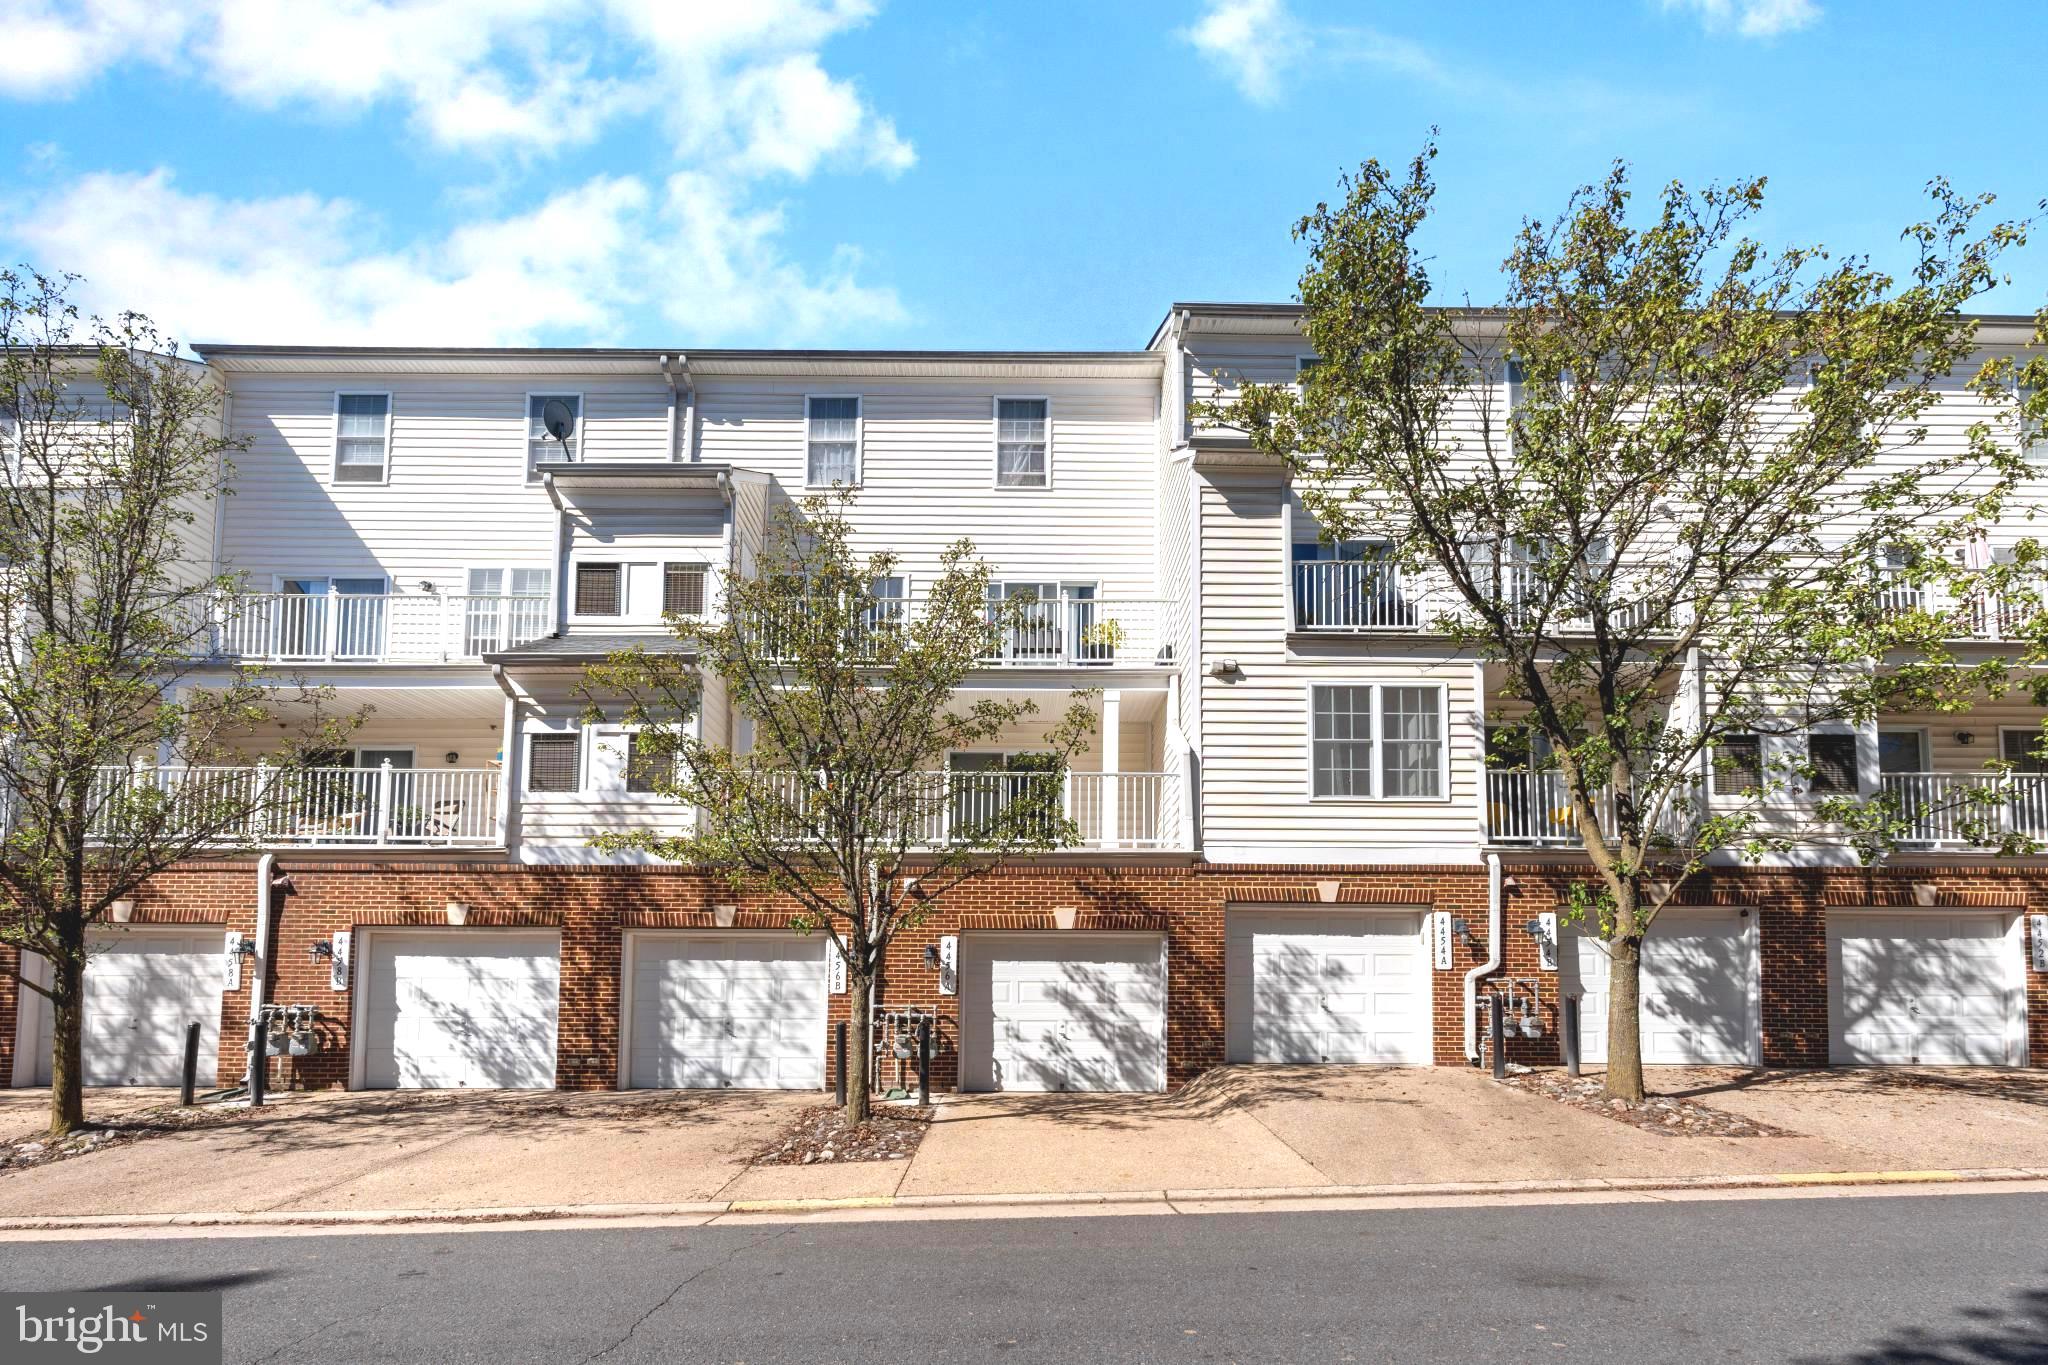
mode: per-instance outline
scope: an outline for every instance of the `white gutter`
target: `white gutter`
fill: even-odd
[[[553,557],[551,573],[553,594],[551,634],[559,635],[565,630],[566,606],[570,600],[565,559],[566,520],[567,514],[566,506],[554,482],[554,473],[545,470],[542,475],[542,484],[556,513],[553,535]]]
[[[254,959],[251,965],[253,974],[248,1015],[251,1041],[257,1045],[250,1052],[251,1077],[245,1077],[245,1086],[251,1083],[254,1068],[267,1065],[262,1036],[255,1031],[266,1001],[266,982],[270,953],[272,884],[275,855],[267,852],[260,856],[256,866],[257,910]]]
[[[695,441],[695,421],[697,397],[686,354],[678,353],[672,357],[666,354],[660,357],[660,366],[669,386],[671,398],[671,461],[694,463],[698,458]],[[679,385],[683,400],[679,409],[676,401]]]
[[[1477,985],[1481,978],[1499,969],[1502,963],[1504,914],[1503,873],[1499,853],[1485,854],[1488,868],[1489,906],[1488,955],[1486,960],[1466,973],[1463,986],[1464,1050],[1468,1061],[1475,1064],[1479,1061],[1478,1026],[1476,1010]]]

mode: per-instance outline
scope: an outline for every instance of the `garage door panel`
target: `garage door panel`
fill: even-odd
[[[219,1043],[221,937],[216,930],[189,934],[107,929],[92,934],[86,970],[82,1046],[85,1084],[99,1086],[141,1085],[170,1086],[181,1083],[186,1027],[195,1021],[201,1025],[198,1083],[215,1084]],[[48,1081],[48,1018],[40,1032],[45,1056],[37,1061],[37,1075]]]
[[[1020,936],[970,935],[962,939],[962,1084],[969,1089],[1030,1090],[1157,1090],[1164,1086],[1164,973],[1159,939],[1057,934]]]
[[[1251,910],[1231,912],[1226,929],[1227,1054],[1232,1061],[1274,1063],[1361,1062],[1427,1063],[1430,1059],[1430,969],[1420,936],[1421,912],[1341,913]]]
[[[2009,1048],[2019,1004],[2012,980],[2016,947],[2006,938],[2008,920],[2003,913],[1852,914],[1833,914],[1829,922],[1831,1061],[1875,1065],[2002,1065],[2010,1062]]]
[[[682,1088],[815,1089],[823,1087],[826,1006],[825,941],[782,936],[730,935],[636,935],[632,945],[634,993],[630,1006],[627,1084],[637,1087]]]
[[[1666,910],[1656,918],[1643,951],[1640,990],[1640,1028],[1644,1060],[1655,1063],[1743,1065],[1756,1059],[1757,1006],[1752,989],[1755,967],[1751,920],[1733,911]],[[1581,999],[1581,1056],[1591,1064],[1607,1060],[1610,962],[1606,945],[1594,936],[1577,935],[1574,961]]]
[[[554,1083],[558,1012],[559,942],[553,935],[456,933],[371,936],[364,990],[363,1084],[371,1088],[551,1088]]]

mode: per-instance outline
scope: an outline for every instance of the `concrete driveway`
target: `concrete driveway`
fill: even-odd
[[[818,1102],[816,1095],[723,1091],[652,1091],[623,1093],[410,1091],[286,1093],[262,1112],[230,1123],[165,1134],[60,1162],[0,1175],[0,1215],[292,1210],[469,1208],[564,1203],[675,1203],[710,1199],[748,1173],[747,1162],[796,1108]]]
[[[978,1096],[949,1098],[900,1188],[904,1194],[1392,1184],[2048,1165],[2048,1073],[1938,1070],[1753,1073],[1718,1069],[1652,1069],[1651,1087],[1764,1120],[1793,1135],[1768,1138],[1674,1137],[1642,1130],[1495,1083],[1466,1068],[1244,1067],[1216,1070],[1175,1096]]]
[[[1263,1067],[1220,1069],[1174,1095],[992,1095],[947,1097],[913,1161],[753,1168],[746,1161],[817,1094],[744,1092],[396,1092],[285,1094],[267,1111],[220,1125],[175,1132],[0,1177],[0,1216],[455,1208],[922,1195],[1186,1190],[2048,1166],[2048,1073],[1938,1070],[1751,1073],[1732,1069],[1654,1069],[1650,1084],[1784,1128],[1790,1136],[1759,1138],[1674,1137],[1635,1128],[1494,1082],[1467,1068]],[[0,1105],[0,1129],[41,1127],[43,1096],[12,1091]],[[165,1097],[126,1092],[105,1096],[94,1112]]]

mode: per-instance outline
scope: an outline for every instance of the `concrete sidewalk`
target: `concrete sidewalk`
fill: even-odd
[[[1763,1138],[1674,1137],[1642,1130],[1495,1083],[1471,1070],[1440,1068],[1226,1068],[1173,1095],[948,1096],[914,1160],[754,1168],[749,1158],[817,1095],[749,1092],[329,1092],[280,1096],[275,1108],[223,1125],[157,1136],[49,1165],[0,1174],[0,1219],[90,1215],[262,1214],[516,1209],[1046,1198],[1236,1191],[1268,1196],[1368,1189],[1587,1188],[1615,1184],[1826,1178],[1829,1172],[2048,1171],[2048,1073],[1938,1070],[1751,1073],[1718,1069],[1659,1070],[1651,1086],[1766,1121],[1792,1136]],[[8,1091],[0,1101],[0,1133],[40,1124],[42,1096]]]

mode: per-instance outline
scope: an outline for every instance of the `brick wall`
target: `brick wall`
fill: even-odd
[[[1452,970],[1431,972],[1433,1051],[1439,1064],[1462,1064],[1462,974],[1485,957],[1486,870],[1473,866],[1160,865],[1012,867],[956,888],[900,936],[885,966],[885,1006],[936,1012],[934,1085],[950,1089],[958,1080],[959,996],[941,996],[923,950],[943,935],[982,931],[1051,931],[1058,907],[1077,911],[1077,932],[1150,930],[1167,936],[1167,1058],[1170,1083],[1178,1085],[1225,1060],[1224,924],[1230,906],[1405,906],[1448,911],[1469,921],[1476,942],[1456,950]],[[350,992],[331,990],[329,965],[311,956],[315,941],[379,926],[448,927],[444,907],[453,900],[471,907],[466,928],[529,927],[557,930],[562,942],[557,1083],[567,1089],[608,1089],[618,1078],[621,937],[628,928],[714,928],[714,905],[737,904],[739,928],[787,928],[789,905],[742,894],[700,870],[656,867],[314,862],[279,858],[292,890],[275,900],[270,1001],[315,1005],[327,1018],[324,1052],[310,1058],[272,1060],[271,1085],[340,1086],[349,1081]],[[2048,869],[1944,867],[1884,871],[1767,869],[1710,872],[1688,883],[1680,904],[1752,906],[1761,920],[1764,1058],[1772,1065],[1825,1065],[1827,1057],[1826,917],[1829,906],[1913,905],[1915,883],[1933,884],[1937,906],[2048,910]],[[1558,909],[1575,874],[1567,863],[1532,861],[1508,865],[1503,975],[1544,980],[1544,1037],[1511,1040],[1511,1058],[1546,1063],[1557,1059],[1556,975],[1540,972],[1535,943],[1520,927],[1538,912]],[[137,898],[136,922],[205,924],[255,934],[255,864],[195,864],[159,875]],[[219,1076],[225,1085],[243,1078],[251,971],[238,991],[224,993]],[[2027,973],[2033,1063],[2048,1064],[2048,974]],[[16,989],[10,972],[0,983],[0,1065],[11,1064]],[[829,1024],[848,1018],[849,997],[831,997]]]

